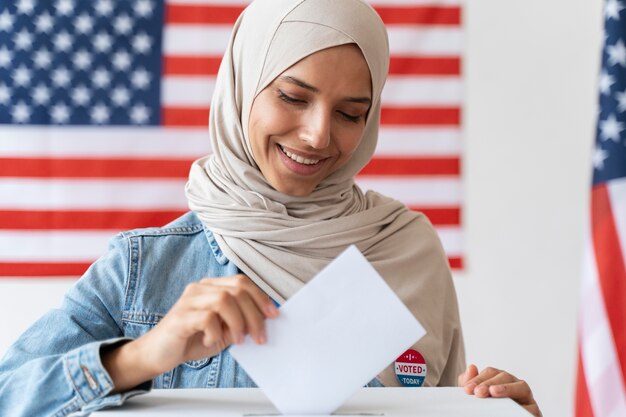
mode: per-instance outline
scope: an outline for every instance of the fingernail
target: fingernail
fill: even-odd
[[[465,387],[473,391],[476,386],[476,384],[472,382],[468,382],[470,383],[466,383]]]
[[[266,336],[264,331],[262,331],[258,336],[258,343],[261,344],[265,344],[267,340]]]
[[[269,304],[266,308],[266,315],[269,317],[277,317],[278,315],[278,310],[273,304]]]
[[[236,339],[236,344],[241,345],[243,342],[245,337],[243,333],[238,333]]]
[[[476,388],[476,393],[480,395],[484,395],[488,394],[488,387],[484,386],[485,385],[481,385]]]

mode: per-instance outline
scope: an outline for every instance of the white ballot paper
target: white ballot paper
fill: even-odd
[[[229,349],[232,355],[279,410],[282,414],[310,414],[329,415],[425,334],[425,330],[355,246],[350,246],[280,308],[279,318],[266,320],[267,344],[258,346],[248,336],[242,345],[234,345]]]

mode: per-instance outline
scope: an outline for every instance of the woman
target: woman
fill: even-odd
[[[357,246],[428,331],[414,347],[427,361],[426,385],[454,385],[458,382],[470,393],[480,396],[510,396],[539,417],[540,413],[527,384],[508,374],[490,368],[479,374],[473,365],[464,372],[464,353],[456,300],[446,258],[430,223],[398,202],[374,192],[362,193],[352,178],[372,157],[377,141],[381,95],[389,60],[386,31],[378,15],[362,0],[258,0],[250,5],[238,20],[219,71],[210,115],[210,134],[214,154],[193,164],[186,192],[192,212],[164,227],[124,232],[112,240],[109,252],[96,262],[67,294],[62,308],[46,314],[13,345],[0,366],[0,416],[17,416],[85,414],[105,406],[121,404],[126,398],[151,388],[251,386],[255,385],[224,349],[232,343],[241,343],[247,333],[259,344],[267,342],[263,323],[279,314],[273,302],[283,303],[351,243]],[[367,385],[399,386],[392,364]]]

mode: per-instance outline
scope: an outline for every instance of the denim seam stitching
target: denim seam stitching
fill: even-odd
[[[80,409],[80,401],[75,397],[70,400],[61,406],[62,407],[53,413],[53,417],[64,417],[73,412],[79,409]]]
[[[198,233],[203,230],[203,224],[181,227],[165,228],[143,229],[124,232],[129,237],[149,237],[154,236],[175,235],[180,234],[185,235],[194,234]]]
[[[79,401],[79,404],[86,405],[86,401],[82,398],[80,391],[75,383],[74,379],[72,378],[71,373],[69,367],[68,358],[64,358],[63,361],[63,366],[64,372],[71,385],[71,386],[74,391],[76,399],[76,401]]]
[[[128,236],[127,240],[129,245],[129,260],[128,281],[127,290],[125,298],[125,310],[130,310],[131,306],[133,305],[135,296],[137,283],[138,279],[138,259],[139,255],[137,239]]]
[[[132,324],[151,325],[156,325],[158,322],[148,320],[130,319],[123,319],[123,322],[126,324]]]
[[[130,312],[126,311],[122,313],[122,322],[125,323],[143,324],[148,325],[156,325],[164,316],[159,314],[153,313],[142,313]]]
[[[124,308],[125,311],[127,306],[126,306],[130,290],[131,278],[130,278],[132,267],[132,251],[131,247],[130,238],[123,233],[122,234],[127,244],[128,248],[128,260],[126,268],[127,268],[127,272],[125,277],[126,283],[125,281],[124,303],[125,305]],[[123,312],[122,314],[122,327],[123,325]]]
[[[172,388],[172,384],[176,370],[176,367],[171,370],[163,374],[163,382],[164,388],[170,389]]]
[[[137,237],[136,262],[135,268],[134,285],[134,290],[133,297],[131,306],[136,304],[137,290],[138,286],[140,285],[139,281],[141,276],[142,260],[142,239]],[[130,305],[129,308],[130,311]]]
[[[215,356],[215,360],[209,366],[208,384],[209,388],[218,388],[218,377],[220,372],[223,352],[222,352]]]
[[[225,265],[228,261],[228,259],[222,251],[217,242],[215,236],[211,230],[207,228],[204,228],[204,233],[207,240],[210,248],[215,258],[220,265]]]

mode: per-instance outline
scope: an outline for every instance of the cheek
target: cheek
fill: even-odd
[[[253,147],[262,147],[268,144],[270,136],[278,136],[283,134],[288,131],[293,123],[293,118],[276,106],[265,106],[255,109],[254,118],[250,118],[249,131],[250,137],[253,142]]]
[[[343,165],[347,163],[357,149],[361,141],[364,129],[351,129],[345,132],[341,139],[337,141],[337,149],[339,150],[341,157],[340,163]]]
[[[272,105],[274,106],[269,106],[264,114],[267,130],[271,132],[274,135],[281,135],[289,133],[294,127],[298,125],[298,119],[297,115],[279,105]]]
[[[267,105],[266,101],[262,97],[258,97],[253,106],[250,116],[248,127],[248,132],[254,157],[257,163],[266,158],[266,151],[269,141],[269,137],[278,133],[276,129],[279,124],[280,115],[277,114],[276,109],[272,106]]]

